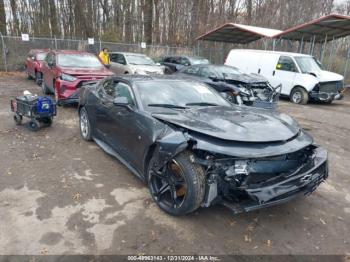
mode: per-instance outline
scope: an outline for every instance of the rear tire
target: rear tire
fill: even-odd
[[[29,72],[26,70],[27,79],[30,80],[32,80],[33,79]]]
[[[308,103],[309,97],[309,96],[306,90],[302,87],[297,86],[296,88],[295,86],[291,92],[290,97],[291,102],[295,103],[296,104],[302,104],[304,105]]]
[[[162,210],[169,214],[177,216],[183,215],[194,211],[200,207],[204,199],[205,191],[205,175],[204,170],[200,165],[192,163],[190,159],[192,154],[191,152],[186,151],[181,153],[168,162],[165,168],[165,171],[156,173],[155,166],[156,161],[153,157],[149,164],[147,175],[149,189],[153,199]]]
[[[91,126],[89,120],[87,110],[86,111],[85,107],[82,107],[79,112],[79,119],[80,133],[83,139],[87,141],[91,141],[92,140],[91,131]]]
[[[40,72],[36,72],[35,75],[35,81],[38,86],[40,86],[42,83],[42,74]]]

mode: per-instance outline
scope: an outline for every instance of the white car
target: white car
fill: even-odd
[[[132,74],[145,75],[164,74],[164,66],[160,65],[159,63],[155,63],[151,58],[143,54],[133,53],[114,52],[110,52],[110,70],[117,74]]]
[[[262,75],[269,81],[272,86],[277,86],[282,83],[281,95],[289,96],[291,101],[298,104],[305,104],[311,99],[327,103],[331,103],[335,99],[340,99],[343,97],[342,92],[344,88],[344,76],[324,70],[319,62],[313,56],[297,53],[256,50],[232,49],[228,55],[225,64],[236,67],[247,73],[256,73]]]

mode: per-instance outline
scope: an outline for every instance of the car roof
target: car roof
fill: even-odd
[[[28,52],[41,53],[45,53],[49,52],[49,49],[32,49]]]
[[[163,57],[166,58],[178,58],[180,57],[192,59],[207,59],[202,57],[197,56],[193,56],[179,55],[167,55]]]
[[[86,51],[72,50],[60,50],[54,49],[56,50],[50,50],[56,54],[85,54],[94,55],[93,53],[85,52]]]
[[[298,57],[312,57],[311,55],[299,53],[288,52],[276,51],[264,50],[246,49],[233,49],[230,51],[234,51],[251,52],[268,53],[272,54],[276,54],[289,56]]]
[[[116,54],[131,55],[135,55],[144,56],[148,56],[145,54],[139,53],[125,52],[109,52],[109,54]]]
[[[173,75],[137,75],[127,74],[125,75],[117,75],[109,77],[109,79],[113,79],[117,80],[122,79],[129,82],[134,83],[142,81],[182,81],[186,79],[187,82],[188,80],[188,79],[184,77],[185,78]]]

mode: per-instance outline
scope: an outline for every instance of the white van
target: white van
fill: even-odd
[[[327,103],[331,103],[334,99],[338,100],[343,97],[342,92],[344,88],[344,76],[335,73],[323,70],[319,61],[312,56],[298,53],[268,51],[240,49],[232,49],[228,55],[224,65],[237,67],[246,73],[253,73],[262,75],[269,81],[271,85],[275,87],[282,83],[281,95],[289,96],[291,101],[298,104],[306,104],[311,99]]]

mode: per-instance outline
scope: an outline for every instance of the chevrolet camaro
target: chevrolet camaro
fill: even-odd
[[[97,82],[86,83],[82,86],[79,98],[79,108],[80,130],[82,138],[86,140],[93,140],[105,151],[118,159],[148,185],[152,198],[162,210],[173,215],[181,215],[192,212],[200,207],[207,207],[217,204],[223,204],[236,213],[248,211],[284,202],[298,195],[307,195],[313,192],[319,184],[328,177],[327,152],[321,147],[314,144],[311,136],[306,132],[288,115],[257,108],[234,105],[228,102],[216,91],[203,83],[171,76],[150,76],[126,75],[109,77]]]

